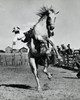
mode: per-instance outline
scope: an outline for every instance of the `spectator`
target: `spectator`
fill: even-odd
[[[64,44],[62,44],[61,47],[61,52],[64,57],[66,54],[66,48]]]
[[[61,54],[61,49],[58,45],[57,47],[58,53]]]
[[[70,46],[70,44],[67,45],[66,53],[69,55],[70,55],[74,52],[73,51]]]
[[[76,65],[77,66],[79,70],[76,76],[79,78],[80,78],[80,51],[79,49],[79,54],[77,54],[75,59]]]

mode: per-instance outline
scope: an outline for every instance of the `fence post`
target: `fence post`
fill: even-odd
[[[1,64],[1,54],[0,56],[0,66]]]
[[[15,53],[13,53],[12,56],[12,65],[15,65]]]

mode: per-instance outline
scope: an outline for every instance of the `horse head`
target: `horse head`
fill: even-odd
[[[54,35],[54,31],[55,25],[56,16],[59,12],[60,11],[56,12],[55,11],[52,7],[48,8],[46,7],[42,7],[38,13],[36,14],[41,18],[37,21],[39,22],[46,18],[46,26],[48,33],[49,38],[50,36]]]

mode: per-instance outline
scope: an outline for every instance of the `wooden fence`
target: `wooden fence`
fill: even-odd
[[[15,64],[15,66],[28,64],[28,54],[26,53],[0,53],[0,65],[7,66],[14,66]]]
[[[78,67],[76,67],[75,58],[78,53],[79,55],[79,50],[74,50],[73,54],[72,55],[68,55],[62,56],[63,60],[63,62],[59,63],[60,65],[61,66],[69,68],[73,68],[73,69]]]
[[[5,66],[13,66],[24,65],[26,65],[24,64],[29,65],[28,60],[28,54],[26,53],[0,53],[0,65]],[[74,53],[72,55],[68,55],[62,56],[63,58],[63,62],[60,63],[59,61],[59,64],[61,66],[73,68],[76,67],[75,62],[75,57],[79,52],[79,50],[74,50]]]

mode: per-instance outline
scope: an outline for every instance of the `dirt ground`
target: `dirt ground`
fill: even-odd
[[[60,68],[56,67],[49,67],[48,69],[53,75],[52,79],[51,81],[47,79],[47,76],[43,73],[42,69],[44,68],[41,66],[39,68],[39,73],[40,83],[42,88],[42,92],[38,92],[36,89],[36,83],[34,77],[34,75],[32,74],[29,66],[0,66],[0,100],[80,100],[80,78],[79,80],[76,76],[76,72],[73,72],[73,71]]]

